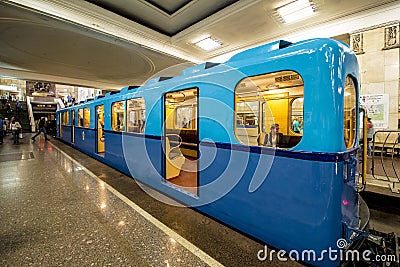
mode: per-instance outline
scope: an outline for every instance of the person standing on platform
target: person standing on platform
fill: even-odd
[[[5,108],[7,101],[6,97],[4,97],[6,96],[2,97],[1,101],[2,107],[2,109],[6,109]]]
[[[20,102],[19,101],[18,99],[17,102],[15,104],[15,110],[16,108],[17,115],[19,115],[21,110],[22,110],[22,106]]]
[[[9,102],[7,102],[5,106],[6,112],[7,114],[12,112],[11,106]]]
[[[374,126],[371,120],[372,119],[368,117],[367,128],[367,152],[368,156],[370,156],[372,155],[372,151],[370,143],[372,141],[375,130],[374,131]]]
[[[13,144],[19,144],[19,134],[22,128],[20,124],[16,119],[14,116],[11,121],[11,129],[13,136]]]
[[[10,122],[8,118],[5,118],[3,121],[5,125],[5,127],[3,127],[4,135],[5,136],[7,135],[10,128],[9,122]]]
[[[296,133],[300,134],[301,130],[301,126],[300,122],[298,118],[295,118],[293,121],[293,128],[292,130]]]
[[[5,132],[6,127],[5,123],[0,115],[0,144],[3,144],[3,139]]]
[[[42,117],[39,122],[38,127],[39,125],[38,130],[38,131],[36,135],[35,135],[31,138],[33,142],[37,141],[34,139],[42,132],[44,133],[44,137],[46,141],[50,140],[51,139],[47,138],[47,134],[45,126],[46,126],[46,121],[44,117]]]

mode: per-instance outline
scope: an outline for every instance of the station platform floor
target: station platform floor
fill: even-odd
[[[12,145],[9,135],[5,137],[5,142],[0,148],[0,266],[172,266],[303,266],[298,262],[260,261],[257,257],[257,253],[264,248],[263,244],[216,221],[190,208],[167,205],[154,199],[142,190],[135,180],[54,139],[45,142],[42,136],[32,143],[29,134],[25,134],[20,145]],[[370,224],[374,229],[400,234],[400,215],[371,210]]]

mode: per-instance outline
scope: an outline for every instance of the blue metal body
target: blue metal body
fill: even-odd
[[[292,44],[279,41],[240,53],[223,64],[207,69],[202,64],[186,69],[178,76],[162,82],[151,80],[141,87],[134,90],[122,89],[120,93],[71,107],[57,112],[75,109],[76,115],[79,108],[91,107],[91,130],[75,126],[75,143],[71,144],[71,126],[61,125],[63,141],[165,194],[170,196],[274,247],[288,251],[314,250],[318,253],[329,248],[336,249],[337,239],[344,238],[351,242],[352,228],[357,228],[358,214],[358,197],[354,180],[355,172],[348,172],[357,163],[354,155],[357,148],[346,149],[344,142],[344,85],[347,75],[352,76],[358,89],[358,64],[355,56],[345,44],[329,39],[314,39]],[[234,131],[234,89],[242,78],[283,70],[293,70],[302,76],[304,83],[304,131],[302,140],[294,148],[287,150],[246,146],[237,141]],[[164,93],[189,88],[198,88],[199,96],[198,117],[199,151],[198,174],[199,188],[197,197],[173,186],[163,179],[163,97]],[[144,97],[146,105],[146,123],[145,134],[119,133],[111,131],[111,103],[135,97]],[[105,117],[105,152],[103,156],[95,154],[95,108],[99,105],[104,105]],[[339,263],[326,258],[322,261],[305,260],[313,265],[334,266]]]

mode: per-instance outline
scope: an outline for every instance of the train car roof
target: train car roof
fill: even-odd
[[[159,88],[161,86],[165,85],[164,82],[175,82],[181,79],[186,79],[189,77],[206,74],[212,72],[214,67],[221,66],[221,71],[225,68],[237,68],[244,64],[248,64],[249,59],[256,60],[260,58],[264,59],[269,57],[272,53],[276,53],[280,50],[288,47],[299,46],[306,49],[305,45],[313,43],[308,48],[315,47],[319,43],[330,41],[340,43],[340,41],[324,38],[318,38],[316,39],[310,39],[294,43],[283,40],[279,40],[260,46],[249,49],[239,53],[233,56],[228,60],[223,63],[206,62],[184,69],[179,75],[174,77],[164,76],[152,78],[148,80],[141,86],[128,86],[123,88],[119,91],[108,92],[104,97],[104,98],[108,99],[114,96],[116,97],[135,92],[139,92],[143,90],[151,90]],[[80,101],[77,105],[85,104],[88,101]],[[96,97],[94,101],[100,100],[100,97]],[[245,61],[246,59],[246,63],[241,63]]]
[[[289,46],[293,43],[283,40],[279,40],[267,44],[250,49],[244,51],[233,56],[227,61],[224,63],[226,63],[252,58],[260,55],[264,55],[269,53],[272,51],[278,50]]]

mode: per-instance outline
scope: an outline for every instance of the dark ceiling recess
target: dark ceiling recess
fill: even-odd
[[[185,21],[180,20],[179,23],[174,23],[173,18],[171,18],[171,25],[166,25],[157,23],[157,17],[146,17],[134,8],[129,8],[123,4],[122,6],[123,1],[103,0],[85,0],[85,1],[107,10],[111,12],[149,28],[170,37],[208,17],[240,0],[226,0],[212,1],[213,4],[204,8],[197,8],[196,5],[201,2],[194,1],[195,2],[184,10],[189,14],[193,14],[190,16],[185,16]],[[165,1],[147,0],[146,2],[148,6],[152,6],[154,10],[160,10],[160,16],[165,16],[165,13],[171,16],[184,7],[188,5],[192,2],[191,0],[171,1]]]
[[[168,6],[168,1],[158,1],[161,3],[157,3],[157,1],[148,0],[145,2],[147,2],[157,8],[170,15],[174,14],[174,13],[182,8],[191,2],[192,2],[191,0],[179,1],[172,1],[174,2],[173,6],[169,5]]]

